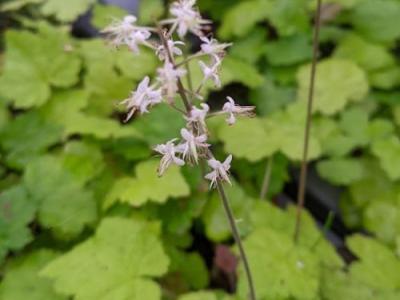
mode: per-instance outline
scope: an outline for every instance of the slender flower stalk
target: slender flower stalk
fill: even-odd
[[[237,116],[251,116],[255,107],[237,105],[232,98],[228,96],[228,101],[220,111],[211,113],[210,108],[206,103],[202,103],[198,106],[193,105],[192,100],[196,99],[204,100],[200,93],[201,89],[208,80],[212,81],[216,87],[221,87],[221,82],[218,73],[225,55],[225,50],[231,44],[223,44],[212,38],[207,38],[204,31],[211,22],[203,19],[195,5],[197,0],[179,0],[172,3],[170,10],[170,18],[159,22],[156,28],[138,27],[134,16],[127,16],[121,21],[112,24],[104,30],[113,45],[118,46],[126,45],[135,54],[139,53],[141,47],[149,47],[154,50],[154,55],[159,58],[161,65],[158,69],[156,78],[152,80],[148,77],[144,78],[128,98],[123,101],[128,111],[127,120],[131,118],[135,112],[148,113],[152,106],[161,102],[182,113],[182,117],[186,120],[186,126],[180,130],[181,136],[154,147],[154,151],[161,155],[161,159],[158,169],[158,175],[162,177],[171,165],[182,166],[186,164],[191,165],[201,165],[206,163],[211,170],[203,176],[210,181],[210,188],[216,188],[219,194],[229,221],[234,239],[239,249],[239,253],[244,266],[245,274],[248,282],[251,300],[256,299],[250,268],[230,205],[223,188],[223,183],[231,183],[229,172],[233,158],[231,154],[222,162],[216,159],[210,148],[206,119],[211,115],[220,114],[227,115],[227,124],[234,125]],[[194,92],[192,85],[184,86],[182,78],[186,77],[191,83],[189,61],[204,56],[209,58],[210,64],[201,61],[197,64],[203,75],[200,87]],[[202,42],[201,49],[198,53],[185,57],[180,47],[186,44],[184,38],[189,33],[194,34]],[[175,102],[178,95],[181,99],[185,110],[180,109]],[[148,42],[153,32],[158,32],[159,42],[152,38],[152,43]],[[175,59],[182,55],[184,60],[177,64]],[[174,35],[180,39],[174,40]],[[151,86],[150,81],[156,82]],[[180,67],[185,65],[186,69]]]
[[[297,244],[299,237],[300,231],[302,210],[304,206],[305,198],[305,191],[307,179],[307,165],[309,142],[309,138],[311,129],[311,125],[312,117],[311,119],[313,105],[314,93],[316,74],[316,69],[318,57],[319,39],[319,35],[321,23],[321,18],[322,0],[317,0],[317,6],[314,29],[313,46],[313,55],[310,78],[310,82],[308,99],[306,125],[304,135],[304,145],[302,162],[301,167],[300,180],[297,198],[297,205],[296,222],[294,236],[294,240]]]

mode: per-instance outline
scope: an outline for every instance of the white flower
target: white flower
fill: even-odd
[[[181,41],[174,41],[171,39],[167,41],[168,49],[169,53],[173,56],[175,55],[179,56],[183,54],[182,50],[176,46],[179,45],[184,45],[185,43]],[[167,51],[166,53],[164,45],[160,45],[156,50],[156,54],[159,58],[162,61],[168,58]]]
[[[172,23],[172,26],[177,28],[178,35],[182,38],[186,35],[188,31],[189,31],[201,37],[202,33],[201,31],[203,26],[212,22],[203,19],[197,9],[193,7],[197,0],[182,0],[174,2],[171,6],[170,11],[171,15],[176,17],[170,20],[166,20],[166,23]]]
[[[154,149],[157,152],[163,155],[161,159],[160,164],[158,168],[158,176],[162,176],[172,163],[173,163],[179,166],[183,166],[185,164],[183,160],[177,157],[176,158],[176,153],[180,153],[179,149],[175,146],[174,141],[175,143],[176,139],[172,139],[174,140],[169,141],[165,144],[161,144],[156,146]]]
[[[122,21],[115,22],[109,26],[105,28],[102,32],[106,34],[110,37],[112,45],[117,47],[126,44],[130,49],[136,53],[139,53],[138,45],[142,44],[146,44],[146,40],[150,38],[151,34],[149,30],[145,28],[136,26],[135,25],[137,18],[131,15],[127,15],[129,16],[124,17]]]
[[[181,130],[181,135],[184,140],[184,143],[179,145],[179,150],[181,150],[183,154],[183,158],[186,159],[186,156],[190,162],[193,158],[196,165],[198,162],[198,148],[201,149],[208,148],[210,145],[206,143],[207,139],[207,135],[205,134],[201,134],[203,135],[196,136],[191,132],[185,128],[184,128],[182,129]]]
[[[251,116],[253,115],[253,112],[255,108],[254,106],[242,106],[236,105],[233,99],[234,98],[227,96],[228,101],[224,105],[222,110],[229,115],[227,119],[226,120],[229,125],[233,125],[236,121],[236,115]]]
[[[214,65],[210,66],[207,66],[203,61],[199,61],[199,64],[202,70],[204,76],[202,85],[203,84],[209,79],[211,79],[214,83],[217,88],[221,87],[221,82],[218,73],[218,69],[220,65],[220,60],[216,61]]]
[[[152,87],[149,87],[150,78],[146,76],[140,83],[136,91],[132,92],[130,97],[120,103],[126,105],[129,112],[125,121],[125,122],[129,120],[136,111],[138,111],[142,114],[148,112],[148,107],[161,102],[162,101],[161,92],[160,90],[156,90]]]
[[[161,84],[162,86],[162,90],[169,100],[173,99],[178,89],[178,87],[177,83],[178,79],[186,74],[186,71],[182,69],[175,69],[172,63],[166,61],[163,68],[159,68],[158,71],[158,80]]]
[[[188,125],[195,123],[199,123],[204,131],[206,128],[205,120],[208,112],[209,112],[209,107],[207,104],[203,103],[199,105],[203,108],[200,109],[194,106],[192,108],[190,112],[190,116],[184,118],[188,121]]]
[[[212,171],[205,176],[205,178],[211,181],[211,187],[216,185],[216,181],[219,179],[228,182],[230,185],[231,183],[229,178],[229,174],[230,164],[232,160],[232,155],[229,155],[225,160],[223,163],[213,158],[209,160],[208,159],[208,164],[212,169]]]
[[[143,45],[146,44],[146,40],[150,38],[151,34],[150,32],[146,30],[139,29],[134,31],[128,36],[128,37],[126,41],[127,46],[136,54],[140,53],[139,49],[139,45]]]
[[[204,36],[200,38],[203,43],[201,45],[201,51],[204,53],[218,58],[218,57],[223,55],[227,47],[231,46],[231,44],[225,43],[220,43],[215,39],[212,38],[210,39]]]

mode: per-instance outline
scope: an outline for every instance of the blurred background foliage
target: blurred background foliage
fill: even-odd
[[[158,106],[149,114],[122,125],[124,113],[118,105],[145,75],[153,75],[158,65],[157,58],[144,49],[138,57],[126,51],[112,51],[95,32],[114,19],[128,14],[122,8],[98,3],[94,0],[13,0],[1,2],[2,52],[0,56],[0,300],[39,299],[119,300],[146,299],[213,300],[246,299],[246,284],[226,219],[217,195],[203,182],[201,172],[191,169],[172,169],[160,180],[156,175],[156,166],[151,147],[177,135],[185,121],[168,107]],[[315,0],[198,0],[202,14],[215,22],[214,35],[221,41],[234,41],[222,69],[223,88],[217,91],[208,86],[209,105],[216,108],[229,93],[243,104],[257,105],[257,118],[242,120],[230,128],[220,119],[210,119],[211,137],[221,158],[229,152],[235,156],[232,172],[235,182],[228,192],[245,244],[254,276],[258,300],[318,299],[381,300],[400,299],[400,33],[400,0],[326,0],[323,4],[320,55],[310,147],[311,170],[326,182],[340,189],[339,205],[333,200],[328,207],[346,226],[346,231],[336,232],[333,227],[320,231],[327,215],[315,218],[305,211],[299,244],[292,243],[296,213],[290,200],[290,186],[296,183],[296,170],[302,155],[305,109],[310,70],[312,25]],[[166,14],[166,2],[159,0],[140,1],[137,13],[141,24],[148,24]],[[260,199],[260,192],[268,165],[272,166],[267,198]],[[194,82],[201,80],[196,64],[191,66]],[[330,197],[330,189],[323,189],[321,198]],[[310,190],[320,183],[310,180]],[[89,19],[91,28],[81,25]],[[198,41],[193,40],[192,48],[196,49]]]

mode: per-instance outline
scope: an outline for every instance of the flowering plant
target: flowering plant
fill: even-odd
[[[147,47],[152,49],[163,65],[157,70],[157,76],[151,85],[150,77],[145,77],[127,99],[122,101],[128,111],[125,121],[131,120],[135,113],[142,114],[149,113],[152,106],[164,103],[181,112],[183,117],[186,121],[186,126],[180,130],[181,137],[172,139],[164,144],[157,145],[152,149],[162,156],[158,169],[158,175],[162,176],[172,164],[182,166],[186,164],[197,165],[205,161],[210,169],[209,173],[204,174],[204,178],[210,181],[210,188],[217,188],[223,201],[247,274],[250,288],[251,299],[255,299],[255,295],[250,272],[246,258],[229,204],[223,189],[222,183],[226,182],[230,184],[229,173],[232,156],[231,154],[222,162],[215,158],[210,148],[206,119],[216,115],[226,115],[226,122],[230,125],[234,125],[238,116],[252,116],[255,107],[237,105],[232,97],[227,97],[227,101],[223,106],[221,111],[211,113],[208,105],[203,102],[204,98],[201,93],[204,86],[210,79],[217,88],[221,86],[219,71],[227,49],[232,44],[220,43],[209,34],[211,21],[203,19],[195,5],[196,0],[180,0],[172,3],[169,11],[171,18],[158,22],[157,27],[144,27],[136,25],[136,17],[131,15],[126,16],[121,20],[115,21],[103,30],[111,45],[115,47],[127,47],[135,54],[140,53],[140,47]],[[191,82],[189,62],[197,58],[208,58],[211,63],[200,60],[198,63],[203,75],[200,85],[194,89]],[[181,47],[187,44],[183,39],[190,34],[197,38],[201,43],[199,51],[186,57]],[[180,96],[185,110],[180,108],[176,100]],[[185,86],[183,82],[185,76],[189,84]],[[177,38],[182,40],[173,40]]]

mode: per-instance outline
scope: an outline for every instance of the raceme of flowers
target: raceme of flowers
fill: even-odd
[[[238,116],[252,116],[255,107],[237,105],[232,97],[227,97],[227,101],[220,112],[210,113],[210,107],[205,103],[201,103],[197,106],[192,103],[196,100],[202,100],[201,91],[204,85],[210,80],[217,88],[221,87],[219,72],[226,49],[232,44],[224,43],[219,43],[216,39],[208,37],[206,33],[210,29],[211,22],[202,18],[198,10],[195,6],[197,0],[182,0],[172,3],[170,9],[170,18],[161,21],[154,27],[145,27],[136,25],[137,17],[128,15],[120,21],[116,21],[103,30],[113,47],[127,46],[134,54],[140,53],[140,47],[147,47],[152,49],[163,65],[157,71],[157,76],[153,81],[147,76],[140,82],[136,90],[131,92],[130,96],[121,102],[128,110],[126,121],[130,120],[136,112],[140,114],[148,113],[151,107],[163,102],[180,111],[187,123],[185,128],[181,128],[181,139],[176,138],[154,147],[154,151],[162,155],[158,171],[160,177],[173,164],[182,166],[187,163],[193,165],[197,164],[204,158],[211,170],[205,177],[211,182],[211,187],[216,186],[218,180],[230,183],[229,172],[232,156],[230,155],[222,162],[215,159],[207,142],[208,134],[206,119],[216,115],[226,115],[226,122],[230,125],[234,124]],[[184,65],[193,59],[208,58],[207,62],[200,60],[198,64],[203,76],[200,86],[196,88],[184,86],[182,79],[186,76],[190,75]],[[189,33],[197,37],[201,43],[199,52],[185,57],[183,48],[186,44],[183,40]],[[177,96],[181,97],[187,111],[180,110],[175,103]],[[173,36],[180,39],[175,41]]]

